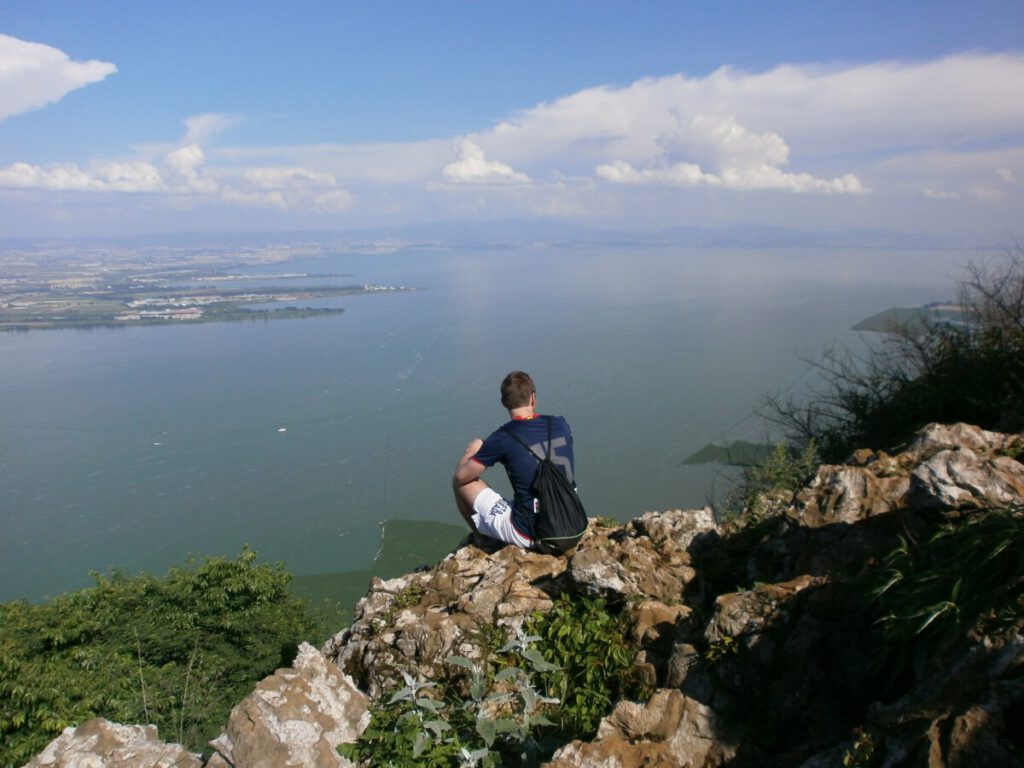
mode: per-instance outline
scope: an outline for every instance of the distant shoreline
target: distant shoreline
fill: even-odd
[[[24,305],[0,305],[0,331],[17,332],[44,330],[111,328],[266,320],[293,319],[342,314],[343,308],[286,305],[279,308],[247,309],[247,305],[277,302],[302,302],[315,299],[389,292],[403,292],[415,289],[397,286],[358,285],[345,286],[307,287],[300,289],[265,288],[258,293],[235,291],[219,291],[179,289],[156,291],[111,292],[47,297]]]

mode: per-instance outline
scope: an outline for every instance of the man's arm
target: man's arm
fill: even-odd
[[[462,457],[456,466],[454,477],[456,483],[460,485],[466,484],[478,478],[486,470],[486,466],[472,458],[480,449],[483,444],[483,440],[478,437],[470,441]]]

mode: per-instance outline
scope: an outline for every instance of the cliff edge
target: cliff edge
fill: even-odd
[[[1024,515],[1024,435],[989,432],[966,424],[931,424],[897,454],[859,450],[845,464],[821,466],[809,484],[792,496],[768,498],[773,511],[751,526],[720,527],[710,509],[648,512],[622,525],[596,521],[575,551],[561,559],[509,547],[487,550],[467,543],[429,570],[374,583],[356,607],[353,622],[318,650],[304,644],[293,666],[266,678],[233,711],[205,766],[243,768],[353,765],[336,747],[357,740],[371,721],[372,706],[394,700],[398,689],[449,679],[494,655],[496,643],[524,638],[536,617],[554,611],[565,597],[594,599],[621,618],[634,653],[631,673],[645,693],[641,700],[610,701],[593,739],[566,742],[546,758],[551,768],[670,766],[923,766],[1020,765],[1024,759],[1024,615],[1024,548],[1016,546]],[[67,730],[27,767],[205,765],[200,757],[160,741],[154,729],[95,720]],[[1002,601],[973,611],[978,591]],[[466,752],[462,764],[482,764],[485,755]]]

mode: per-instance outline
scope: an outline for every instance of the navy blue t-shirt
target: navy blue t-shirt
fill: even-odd
[[[570,482],[574,483],[574,469],[573,438],[568,424],[562,416],[539,416],[529,419],[515,419],[508,422],[485,439],[481,448],[472,458],[485,466],[490,467],[497,463],[503,464],[508,474],[514,493],[514,503],[512,513],[512,522],[516,531],[533,539],[534,500],[530,490],[538,465],[538,460],[527,452],[525,448],[504,430],[510,430],[540,458],[547,454],[548,423],[550,419],[552,460],[566,475]]]

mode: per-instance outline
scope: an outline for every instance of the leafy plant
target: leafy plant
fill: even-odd
[[[452,656],[447,660],[452,672],[440,682],[421,681],[402,670],[405,686],[371,708],[371,722],[357,742],[339,747],[339,753],[351,760],[365,766],[465,766],[538,765],[550,751],[537,737],[552,724],[544,714],[559,701],[543,695],[536,688],[536,675],[556,670],[531,644],[540,638],[525,636],[509,642],[484,661],[476,662],[461,656]]]
[[[540,650],[544,659],[557,665],[558,669],[543,673],[543,678],[548,694],[559,699],[563,704],[551,715],[556,719],[560,736],[566,740],[577,738],[592,738],[601,719],[609,713],[615,702],[623,698],[645,699],[651,694],[635,671],[633,663],[638,649],[629,637],[624,617],[612,612],[604,599],[576,598],[563,594],[549,611],[534,614],[528,625],[528,630],[541,638]]]
[[[734,637],[726,635],[719,640],[711,643],[704,655],[705,660],[710,664],[714,665],[720,662],[727,657],[737,655],[740,649],[740,645]]]
[[[95,586],[40,604],[13,602],[0,604],[0,766],[22,765],[65,728],[97,715],[121,722],[145,722],[157,724],[162,736],[200,751],[226,720],[231,707],[247,694],[256,681],[292,660],[298,643],[320,631],[316,618],[287,592],[291,576],[279,565],[256,564],[257,553],[245,550],[236,559],[212,558],[197,566],[171,569],[163,579],[148,574],[95,576]]]

